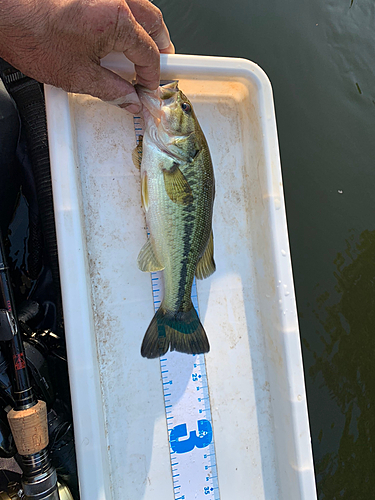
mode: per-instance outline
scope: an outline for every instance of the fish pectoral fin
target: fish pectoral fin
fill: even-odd
[[[205,250],[202,256],[198,262],[196,270],[195,275],[198,279],[204,279],[208,277],[213,274],[216,269],[216,266],[214,260],[213,232],[211,231],[210,236]]]
[[[153,248],[150,239],[148,239],[144,246],[141,249],[138,256],[137,261],[138,266],[141,271],[146,272],[153,272],[163,270],[164,266],[161,264],[156,256]]]
[[[185,177],[175,162],[173,166],[170,170],[163,170],[165,190],[171,200],[172,201],[177,204],[186,205],[192,203],[193,199],[192,191]]]
[[[139,136],[137,145],[134,149],[132,153],[132,159],[134,164],[136,168],[140,169],[141,168],[142,156],[143,136]]]

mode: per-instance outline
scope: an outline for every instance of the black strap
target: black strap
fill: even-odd
[[[28,77],[8,63],[0,58],[0,76],[8,92],[15,102],[26,134],[28,149],[30,155],[36,187],[38,203],[42,225],[43,234],[52,274],[56,297],[58,315],[57,326],[58,333],[63,336],[62,304],[61,297],[56,234],[55,225],[50,165],[44,95],[42,85],[35,80]]]
[[[5,61],[0,58],[0,75],[6,89],[15,102],[21,118],[22,123],[25,128],[30,155],[33,163],[36,153],[38,157],[38,162],[43,161],[48,164],[49,171],[49,154],[48,147],[47,128],[45,112],[45,105],[43,91],[40,83],[28,77]],[[42,157],[40,155],[43,150]],[[40,207],[41,211],[44,208]]]

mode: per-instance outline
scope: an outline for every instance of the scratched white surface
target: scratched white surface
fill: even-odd
[[[198,298],[201,318],[211,343],[211,350],[206,359],[221,500],[245,499],[258,500],[314,500],[315,492],[298,330],[272,103],[264,103],[263,86],[268,83],[249,71],[211,74],[203,68],[194,72],[179,55],[165,63],[164,78],[180,77],[180,88],[190,97],[208,141],[215,169],[216,191],[213,228],[217,272],[208,279],[198,283]],[[131,153],[135,144],[133,118],[123,111],[91,97],[74,95],[69,98],[71,129],[74,137],[75,180],[80,198],[80,214],[88,255],[88,268],[94,323],[91,334],[95,339],[102,405],[104,409],[104,433],[107,448],[101,451],[109,469],[109,492],[104,490],[96,497],[107,500],[172,500],[174,496],[159,361],[143,359],[139,353],[142,339],[153,313],[150,276],[139,271],[136,264],[137,254],[146,238],[144,217],[140,203],[139,173],[132,164]],[[53,170],[62,168],[53,152],[55,128],[49,119]],[[67,314],[69,281],[65,280],[65,309]],[[47,93],[48,106],[60,95]],[[60,222],[59,239],[64,235],[64,222]],[[84,386],[84,380],[74,379],[73,383]],[[57,175],[54,190],[60,190]],[[74,348],[74,337],[67,335]],[[59,202],[56,209],[59,226]]]

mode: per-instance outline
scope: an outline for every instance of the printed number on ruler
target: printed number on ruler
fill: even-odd
[[[219,500],[219,492],[209,396],[204,354],[190,355],[174,352],[168,352],[160,361],[166,415],[169,437],[173,485],[175,500]],[[162,272],[151,273],[153,297],[155,311],[159,308],[163,295],[163,287]],[[137,140],[142,133],[142,121],[140,117],[134,117],[134,123]],[[192,301],[194,306],[199,314],[195,279],[192,290]]]

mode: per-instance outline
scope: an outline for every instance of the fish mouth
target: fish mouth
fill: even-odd
[[[143,112],[145,107],[153,117],[160,119],[161,109],[161,100],[159,96],[159,89],[153,90],[148,89],[138,84],[135,87],[135,88],[143,107]]]
[[[173,80],[171,81],[161,81],[160,84],[158,91],[159,89],[160,98],[164,101],[170,100],[171,99],[175,100],[179,91],[178,84],[178,80]]]
[[[143,107],[143,111],[145,115],[145,119],[152,118],[147,115],[151,115],[155,122],[159,122],[164,114],[163,107],[171,104],[176,98],[179,91],[178,87],[178,83],[177,79],[172,81],[161,81],[157,90],[151,90],[138,84],[134,85]]]

